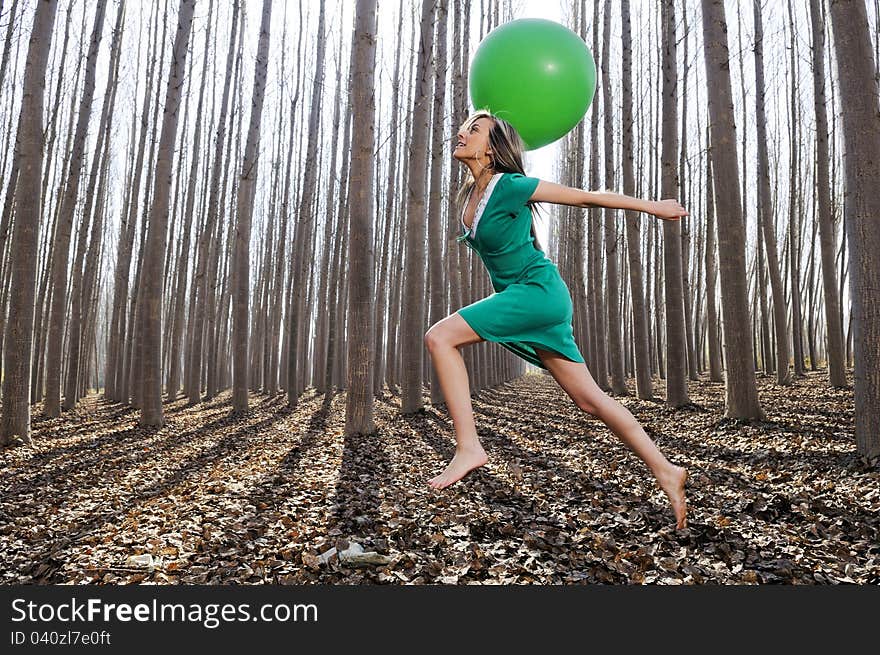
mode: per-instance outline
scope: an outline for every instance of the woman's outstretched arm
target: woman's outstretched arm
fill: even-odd
[[[676,220],[690,214],[674,199],[668,199],[657,201],[645,200],[607,191],[591,192],[546,181],[541,179],[528,201],[537,202],[545,202],[586,208],[591,207],[601,207],[631,210],[652,214],[662,219],[669,220]]]

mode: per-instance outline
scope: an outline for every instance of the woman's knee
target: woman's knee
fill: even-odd
[[[448,340],[443,336],[443,330],[438,328],[436,323],[424,334],[424,343],[428,350],[431,351],[438,347],[441,347],[447,344]]]
[[[580,396],[576,401],[577,406],[583,411],[597,417],[601,414],[601,408],[604,398],[592,396]],[[603,392],[601,396],[607,397]]]

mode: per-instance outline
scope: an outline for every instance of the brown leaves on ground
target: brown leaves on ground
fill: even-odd
[[[758,423],[722,419],[722,383],[691,382],[691,406],[676,410],[630,397],[620,398],[672,462],[688,467],[689,530],[675,531],[669,506],[646,467],[596,418],[579,411],[549,376],[533,374],[480,394],[474,400],[478,431],[490,458],[489,464],[441,493],[425,484],[452,458],[452,425],[445,408],[430,407],[412,416],[399,415],[399,397],[387,393],[376,402],[376,435],[344,437],[344,394],[336,394],[328,408],[312,390],[290,411],[284,397],[252,397],[252,410],[244,417],[230,416],[228,395],[188,408],[184,399],[166,405],[166,425],[157,431],[137,427],[137,411],[90,396],[59,419],[36,419],[33,445],[0,450],[0,541],[3,583],[127,584],[384,583],[402,584],[613,583],[700,584],[704,583],[880,583],[880,473],[864,468],[854,450],[852,389],[828,389],[824,373],[813,373],[782,389],[770,378],[759,378],[760,398],[769,421]],[[367,550],[379,564],[353,564],[336,552]]]

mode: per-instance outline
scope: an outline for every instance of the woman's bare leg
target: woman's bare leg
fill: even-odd
[[[653,442],[627,408],[601,390],[595,382],[585,364],[571,361],[555,353],[536,349],[542,361],[554,378],[572,399],[578,407],[602,420],[612,432],[643,460],[653,473],[659,485],[668,497],[676,518],[677,528],[687,527],[685,487],[688,472],[682,467],[671,464]]]
[[[455,313],[433,325],[425,336],[425,343],[429,351],[455,429],[456,449],[454,457],[443,472],[427,483],[435,489],[442,489],[458,481],[472,470],[487,463],[488,458],[477,436],[470,395],[467,371],[459,349],[460,346],[483,341],[459,314]]]

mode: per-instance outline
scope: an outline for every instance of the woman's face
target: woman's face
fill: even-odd
[[[491,154],[491,149],[489,143],[489,131],[492,126],[491,118],[481,117],[459,130],[453,155],[457,159],[461,161],[468,159],[476,159],[481,162],[485,162],[487,155]]]

